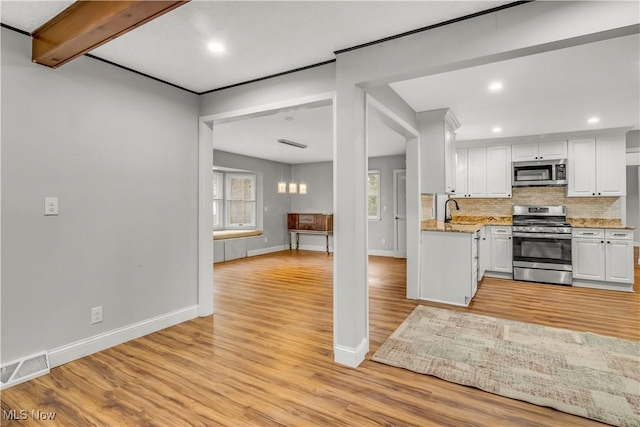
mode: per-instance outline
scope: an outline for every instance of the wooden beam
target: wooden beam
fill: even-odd
[[[188,2],[190,0],[170,1],[146,1],[77,1],[53,18],[41,26],[32,33],[32,61],[49,67],[56,68],[91,50],[156,18]]]

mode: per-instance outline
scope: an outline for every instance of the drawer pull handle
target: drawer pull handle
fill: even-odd
[[[612,233],[612,236],[622,236],[622,237],[626,236],[626,233]]]
[[[594,235],[597,233],[591,232],[584,232],[581,234],[586,235]]]

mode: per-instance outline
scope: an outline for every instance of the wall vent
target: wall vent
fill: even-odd
[[[48,373],[50,372],[50,368],[48,355],[46,352],[42,352],[0,366],[0,390],[4,389]]]

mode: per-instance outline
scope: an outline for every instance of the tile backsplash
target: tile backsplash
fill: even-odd
[[[434,209],[435,211],[434,201],[435,195],[431,194],[421,194],[422,216],[421,220],[429,220],[435,218],[435,214]]]
[[[513,189],[512,198],[456,198],[460,207],[460,211],[456,211],[455,215],[464,215],[511,216],[513,205],[564,205],[567,209],[567,217],[572,218],[602,218],[617,219],[621,218],[619,197],[566,197],[566,187],[521,187]],[[433,201],[433,195],[422,195],[423,213],[422,219],[430,219],[431,211],[424,209],[426,197],[429,206],[429,200]],[[425,218],[425,210],[429,214],[429,218]]]

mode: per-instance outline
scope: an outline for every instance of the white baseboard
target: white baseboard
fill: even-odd
[[[110,331],[82,340],[53,349],[49,353],[49,361],[51,367],[55,367],[131,340],[198,317],[198,305],[188,307],[145,320]]]
[[[380,250],[375,250],[369,249],[368,251],[368,255],[376,256],[389,257],[394,257],[395,253],[394,251]]]
[[[366,354],[369,352],[369,344],[367,338],[363,338],[362,341],[358,347],[354,348],[338,345],[334,345],[334,361],[340,364],[355,368],[359,366],[365,359]]]
[[[302,245],[300,245],[299,248],[301,250],[315,251],[326,252],[326,246],[303,245]],[[329,252],[333,252],[333,249],[330,245]],[[294,251],[295,250],[295,246],[293,246]]]
[[[248,250],[247,253],[247,257],[262,255],[275,252],[284,251],[282,250],[288,249],[288,246],[282,245],[281,246],[277,246],[271,247],[252,250]]]
[[[595,289],[610,290],[628,292],[634,292],[633,288],[633,284],[619,284],[607,282],[591,281],[584,281],[580,279],[576,280],[574,278],[572,286],[577,287],[590,288]]]

